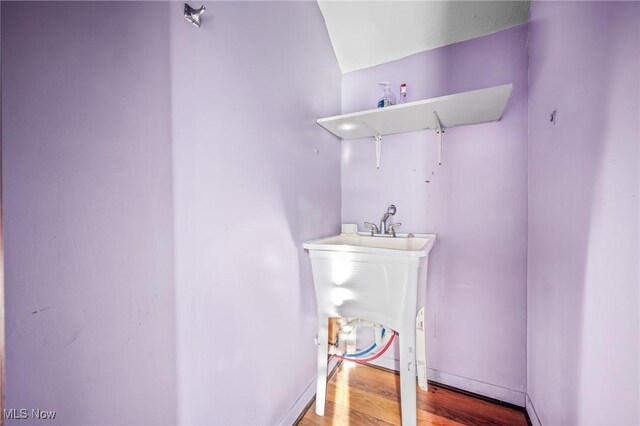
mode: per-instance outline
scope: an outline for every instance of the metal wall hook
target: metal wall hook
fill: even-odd
[[[184,5],[184,16],[186,20],[195,26],[199,28],[201,25],[201,16],[204,12],[206,10],[205,6],[201,6],[199,9],[195,9],[186,3]]]

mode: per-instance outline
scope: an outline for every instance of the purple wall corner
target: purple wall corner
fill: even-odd
[[[542,424],[640,424],[639,289],[639,160],[640,120],[638,115],[640,95],[640,2],[533,2],[530,26],[529,155],[528,290],[528,393]],[[558,111],[556,125],[548,121],[553,109]]]

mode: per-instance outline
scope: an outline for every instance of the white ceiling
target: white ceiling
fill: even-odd
[[[369,67],[405,57],[413,54],[492,33],[526,22],[529,16],[530,1],[397,1],[380,1],[358,0],[341,1],[329,0],[318,0],[338,62],[343,73]]]

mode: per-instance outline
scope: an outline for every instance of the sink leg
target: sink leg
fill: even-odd
[[[415,355],[415,328],[407,327],[400,332],[400,367],[401,401],[401,417],[403,426],[416,425],[417,421],[416,414],[416,373],[415,364],[416,360]]]
[[[317,338],[318,342],[317,373],[316,402],[316,407],[315,411],[317,415],[322,416],[324,415],[326,394],[327,372],[328,340],[328,318],[322,318],[318,317],[318,334]]]

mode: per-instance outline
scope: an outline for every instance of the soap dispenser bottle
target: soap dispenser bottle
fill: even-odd
[[[379,85],[384,86],[383,94],[378,103],[378,108],[381,108],[397,104],[396,103],[396,95],[392,92],[389,81],[379,82]]]

